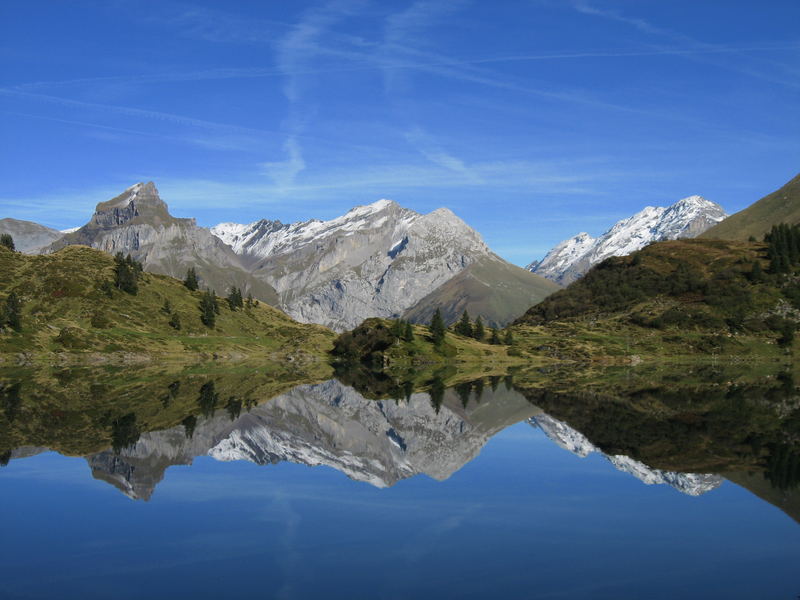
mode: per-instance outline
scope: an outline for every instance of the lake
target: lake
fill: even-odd
[[[406,386],[395,400],[346,378],[310,383],[272,380],[259,369],[227,372],[131,373],[107,370],[5,371],[0,378],[3,402],[0,483],[6,553],[0,567],[0,597],[5,598],[592,598],[797,598],[800,593],[800,501],[798,463],[800,404],[794,380],[786,373],[736,378],[729,373],[697,372],[695,377],[615,373],[596,380],[573,380],[563,373],[445,380]]]

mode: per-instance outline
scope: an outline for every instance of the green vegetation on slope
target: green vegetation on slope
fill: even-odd
[[[69,246],[51,255],[29,256],[0,248],[0,302],[5,302],[13,292],[21,301],[21,327],[18,333],[6,327],[0,334],[0,356],[5,353],[29,356],[59,354],[63,360],[89,355],[95,360],[107,360],[114,357],[123,360],[137,360],[157,355],[179,357],[259,357],[271,359],[288,357],[322,359],[332,343],[335,334],[320,326],[299,324],[278,310],[264,304],[249,303],[240,309],[232,310],[229,302],[218,302],[213,327],[201,322],[201,300],[205,292],[188,290],[182,282],[167,276],[138,272],[138,280],[130,281],[130,270],[133,266],[115,259],[106,253],[83,246]],[[128,289],[137,293],[126,293],[120,289],[120,276]]]
[[[585,277],[530,309],[512,328],[521,346],[529,351],[557,357],[585,360],[633,355],[664,358],[694,354],[778,357],[793,346],[793,333],[800,318],[800,280],[796,265],[787,273],[770,273],[768,244],[713,240],[679,240],[653,244],[631,256],[610,258],[593,268]]]
[[[415,323],[429,323],[436,309],[440,308],[442,316],[447,324],[453,324],[466,309],[469,314],[482,317],[484,324],[494,327],[502,327],[525,312],[530,307],[560,288],[557,284],[523,269],[502,261],[483,258],[473,264],[419,301],[416,305],[405,312],[404,318]]]
[[[748,240],[751,236],[759,240],[775,225],[780,223],[795,224],[800,223],[800,176],[799,174],[780,189],[766,196],[745,209],[727,218],[717,225],[704,232],[699,238],[712,239]]]

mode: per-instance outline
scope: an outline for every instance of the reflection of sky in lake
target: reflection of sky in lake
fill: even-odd
[[[16,460],[0,471],[0,504],[3,510],[4,559],[0,567],[0,597],[7,598],[503,598],[794,598],[800,591],[800,527],[782,511],[729,482],[701,497],[690,497],[664,485],[648,486],[617,470],[598,454],[581,459],[552,444],[541,431],[520,422],[492,438],[478,457],[441,483],[420,475],[383,490],[351,480],[332,469],[283,463],[265,466],[200,458],[190,467],[172,466],[149,503],[132,501],[107,483],[90,478],[85,460],[49,454]]]

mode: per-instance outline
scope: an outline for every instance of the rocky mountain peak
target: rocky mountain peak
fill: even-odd
[[[166,203],[160,198],[157,188],[153,182],[138,183],[128,188],[120,195],[108,201],[98,203],[90,224],[104,228],[119,226],[136,219],[142,222],[149,222],[160,225],[167,224],[174,220],[169,213]]]
[[[694,195],[682,199],[667,207],[648,206],[632,216],[619,221],[597,239],[584,232],[558,244],[539,262],[532,262],[529,270],[563,285],[567,285],[582,276],[594,265],[611,256],[624,256],[641,249],[652,242],[695,237],[724,219],[727,215],[722,207],[698,195]]]

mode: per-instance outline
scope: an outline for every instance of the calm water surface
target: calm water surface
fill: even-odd
[[[40,446],[15,446],[0,474],[4,553],[0,568],[1,598],[662,598],[797,598],[800,593],[800,532],[795,485],[772,486],[762,472],[688,474],[649,466],[637,458],[601,450],[589,438],[552,412],[557,400],[547,399],[549,413],[515,388],[502,383],[447,391],[438,399],[421,392],[401,400],[371,400],[335,380],[321,384],[298,386],[260,404],[227,402],[225,384],[218,381],[210,405],[191,419],[171,418],[179,424],[146,432],[113,415],[98,416],[109,423],[116,446],[68,457]],[[6,384],[6,426],[17,440],[41,440],[43,423],[71,431],[49,445],[64,450],[95,434],[92,418],[53,412],[37,416],[24,386],[12,393]],[[170,398],[159,398],[164,410],[173,410],[188,389],[203,404],[203,385],[189,380]],[[135,412],[139,427],[149,418],[152,393]],[[694,453],[679,460],[698,464]]]

